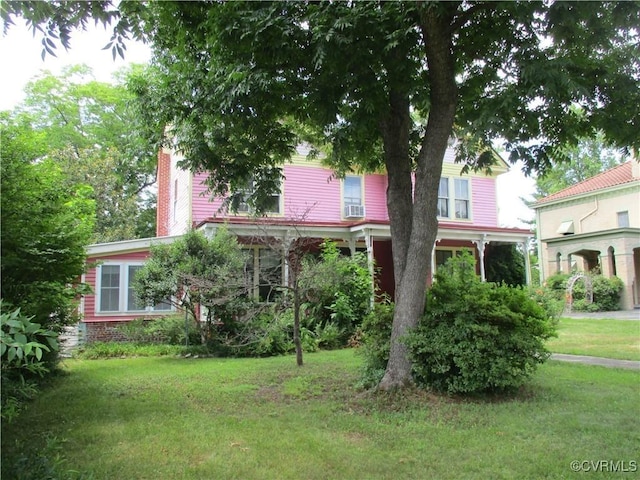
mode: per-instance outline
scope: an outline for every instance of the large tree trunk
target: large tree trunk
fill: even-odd
[[[408,97],[399,99],[391,92],[389,117],[382,125],[386,164],[389,178],[388,203],[393,252],[396,292],[389,361],[379,389],[386,390],[404,387],[412,382],[411,363],[408,350],[402,339],[416,325],[424,310],[428,275],[430,271],[432,251],[437,234],[437,209],[438,189],[443,159],[452,130],[456,106],[456,88],[450,26],[451,17],[433,8],[426,8],[420,17],[429,72],[431,108],[415,171],[415,182],[412,198],[411,181],[411,163],[408,151],[408,134],[409,124],[405,125],[409,118]]]

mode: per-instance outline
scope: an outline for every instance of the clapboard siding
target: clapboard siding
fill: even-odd
[[[491,178],[480,178],[472,177],[471,193],[472,195],[472,205],[471,203],[473,225],[481,226],[498,227],[498,217],[496,199],[496,190],[495,179]]]

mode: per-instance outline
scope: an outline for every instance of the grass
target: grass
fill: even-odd
[[[628,360],[640,360],[640,322],[636,321],[607,319],[579,319],[561,318],[558,327],[558,337],[549,341],[548,348],[555,353],[582,355]]]
[[[459,399],[414,390],[403,395],[362,393],[354,389],[361,360],[351,349],[305,355],[306,365],[298,369],[292,356],[261,359],[188,359],[171,357],[65,361],[67,374],[57,379],[15,422],[2,427],[3,478],[19,478],[9,469],[25,456],[24,446],[41,450],[54,439],[65,458],[56,462],[70,474],[65,478],[125,479],[423,479],[546,479],[575,478],[570,466],[572,461],[637,461],[640,438],[640,372],[572,364],[550,361],[541,367],[528,387],[510,398]],[[612,478],[621,474],[604,472],[598,478]]]

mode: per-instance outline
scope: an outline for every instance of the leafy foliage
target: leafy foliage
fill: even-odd
[[[485,271],[487,281],[491,282],[504,283],[511,286],[524,286],[526,282],[525,273],[525,265],[523,253],[518,248],[515,244],[509,244],[505,245],[492,245],[490,253],[485,259]]]
[[[621,294],[624,287],[624,284],[620,278],[616,277],[607,278],[599,274],[589,274],[593,291],[593,302],[587,302],[586,297],[586,289],[585,282],[581,280],[574,283],[572,294],[572,310],[593,312],[604,311],[615,311],[620,309]],[[570,274],[559,273],[551,276],[545,281],[544,294],[565,305],[567,298],[567,284],[572,275]]]
[[[175,146],[186,155],[183,166],[197,172],[208,171],[209,188],[217,195],[237,190],[252,176],[257,182],[253,200],[259,206],[280,184],[282,164],[291,157],[302,130],[323,145],[332,145],[327,159],[339,174],[351,170],[362,171],[386,168],[388,176],[388,207],[393,243],[394,272],[397,282],[393,337],[385,389],[407,384],[411,365],[399,338],[416,324],[423,309],[432,248],[437,232],[437,190],[448,139],[455,133],[458,140],[458,157],[468,168],[490,168],[493,157],[489,149],[493,140],[503,139],[511,161],[522,160],[527,172],[548,170],[553,160],[566,158],[558,146],[575,144],[580,139],[602,130],[610,143],[626,148],[639,146],[640,61],[638,54],[637,2],[363,2],[121,2],[117,12],[110,1],[90,7],[56,1],[44,6],[11,4],[2,17],[24,16],[36,26],[47,25],[48,31],[59,32],[65,45],[71,27],[94,15],[98,21],[116,21],[113,39],[117,47],[127,32],[149,40],[154,50],[155,82],[140,97],[149,112],[171,127]]]
[[[6,305],[0,299],[0,349],[2,389],[2,419],[10,422],[20,410],[23,403],[37,395],[37,387],[33,380],[44,375],[49,371],[45,363],[44,353],[58,350],[57,334],[51,330],[43,329],[40,324],[31,322],[33,317],[27,317],[18,309],[11,311],[6,311]]]
[[[525,290],[491,283],[483,283],[472,273],[473,261],[468,255],[448,261],[447,268],[439,270],[436,281],[428,292],[427,309],[417,329],[409,335],[407,341],[413,360],[414,378],[418,384],[450,393],[475,393],[491,391],[506,391],[518,388],[529,378],[539,364],[545,361],[549,354],[545,347],[545,341],[555,334],[555,324],[542,308],[528,296]]]
[[[390,342],[393,319],[394,304],[387,299],[380,302],[375,303],[373,310],[364,318],[361,328],[361,332],[359,338],[360,343],[358,352],[364,357],[364,361],[363,368],[359,384],[365,388],[373,387],[379,383],[383,376],[389,358]]]
[[[613,167],[622,162],[626,158],[613,148],[607,146],[606,138],[602,132],[598,132],[591,138],[582,139],[575,145],[565,147],[565,154],[569,160],[558,164],[540,176],[536,177],[536,196],[540,198],[549,195],[585,180]]]
[[[370,310],[373,287],[366,256],[361,253],[348,257],[341,254],[335,242],[324,241],[319,259],[306,257],[299,277],[300,285],[306,296],[306,302],[302,305],[305,315],[303,326],[313,331],[323,331],[327,335],[329,330],[335,331],[337,336],[330,346],[323,342],[323,347],[345,345]]]
[[[96,201],[96,218],[93,242],[104,242],[154,236],[155,228],[155,196],[149,188],[155,183],[157,145],[149,139],[149,129],[156,129],[153,135],[158,136],[162,130],[160,126],[147,122],[143,128],[138,118],[139,111],[133,94],[125,85],[138,77],[139,65],[119,72],[117,84],[109,84],[93,80],[91,69],[85,65],[67,66],[58,76],[45,72],[28,83],[25,89],[26,99],[10,113],[8,119],[11,124],[26,126],[46,147],[41,152],[61,167],[65,177],[64,185],[73,190],[80,184],[90,185],[93,190],[90,196]],[[148,211],[154,214],[149,222]]]
[[[140,319],[134,320],[118,327],[124,335],[126,341],[136,343],[154,343],[172,345],[193,345],[199,342],[199,333],[193,321],[185,320],[184,316],[178,315],[169,315],[151,319]]]
[[[79,282],[85,267],[85,246],[90,242],[93,226],[95,206],[91,198],[91,189],[84,185],[78,185],[73,188],[62,188],[65,178],[58,165],[51,161],[41,159],[45,146],[38,141],[40,137],[31,133],[25,125],[16,126],[6,122],[7,116],[2,115],[3,139],[1,145],[1,220],[2,228],[0,235],[2,246],[0,270],[2,274],[1,297],[5,303],[21,309],[22,313],[48,329],[55,329],[76,320],[76,298],[87,289]]]
[[[134,285],[137,297],[146,304],[153,305],[163,302],[169,302],[189,312],[191,320],[199,326],[202,342],[217,341],[217,336],[224,335],[226,330],[233,329],[233,325],[252,301],[247,295],[247,282],[244,276],[245,258],[237,239],[223,227],[217,230],[213,238],[209,239],[201,232],[193,230],[171,244],[165,245],[160,244],[152,246],[149,258],[142,269],[137,272]],[[206,320],[203,327],[197,320],[200,306],[204,309]]]

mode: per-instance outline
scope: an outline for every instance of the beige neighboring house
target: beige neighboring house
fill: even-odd
[[[542,281],[555,273],[569,273],[573,271],[589,272],[597,269],[606,277],[618,276],[625,284],[621,302],[623,310],[640,308],[640,164],[637,159],[620,165],[565,189],[541,199],[532,206],[536,213],[538,246]]]

